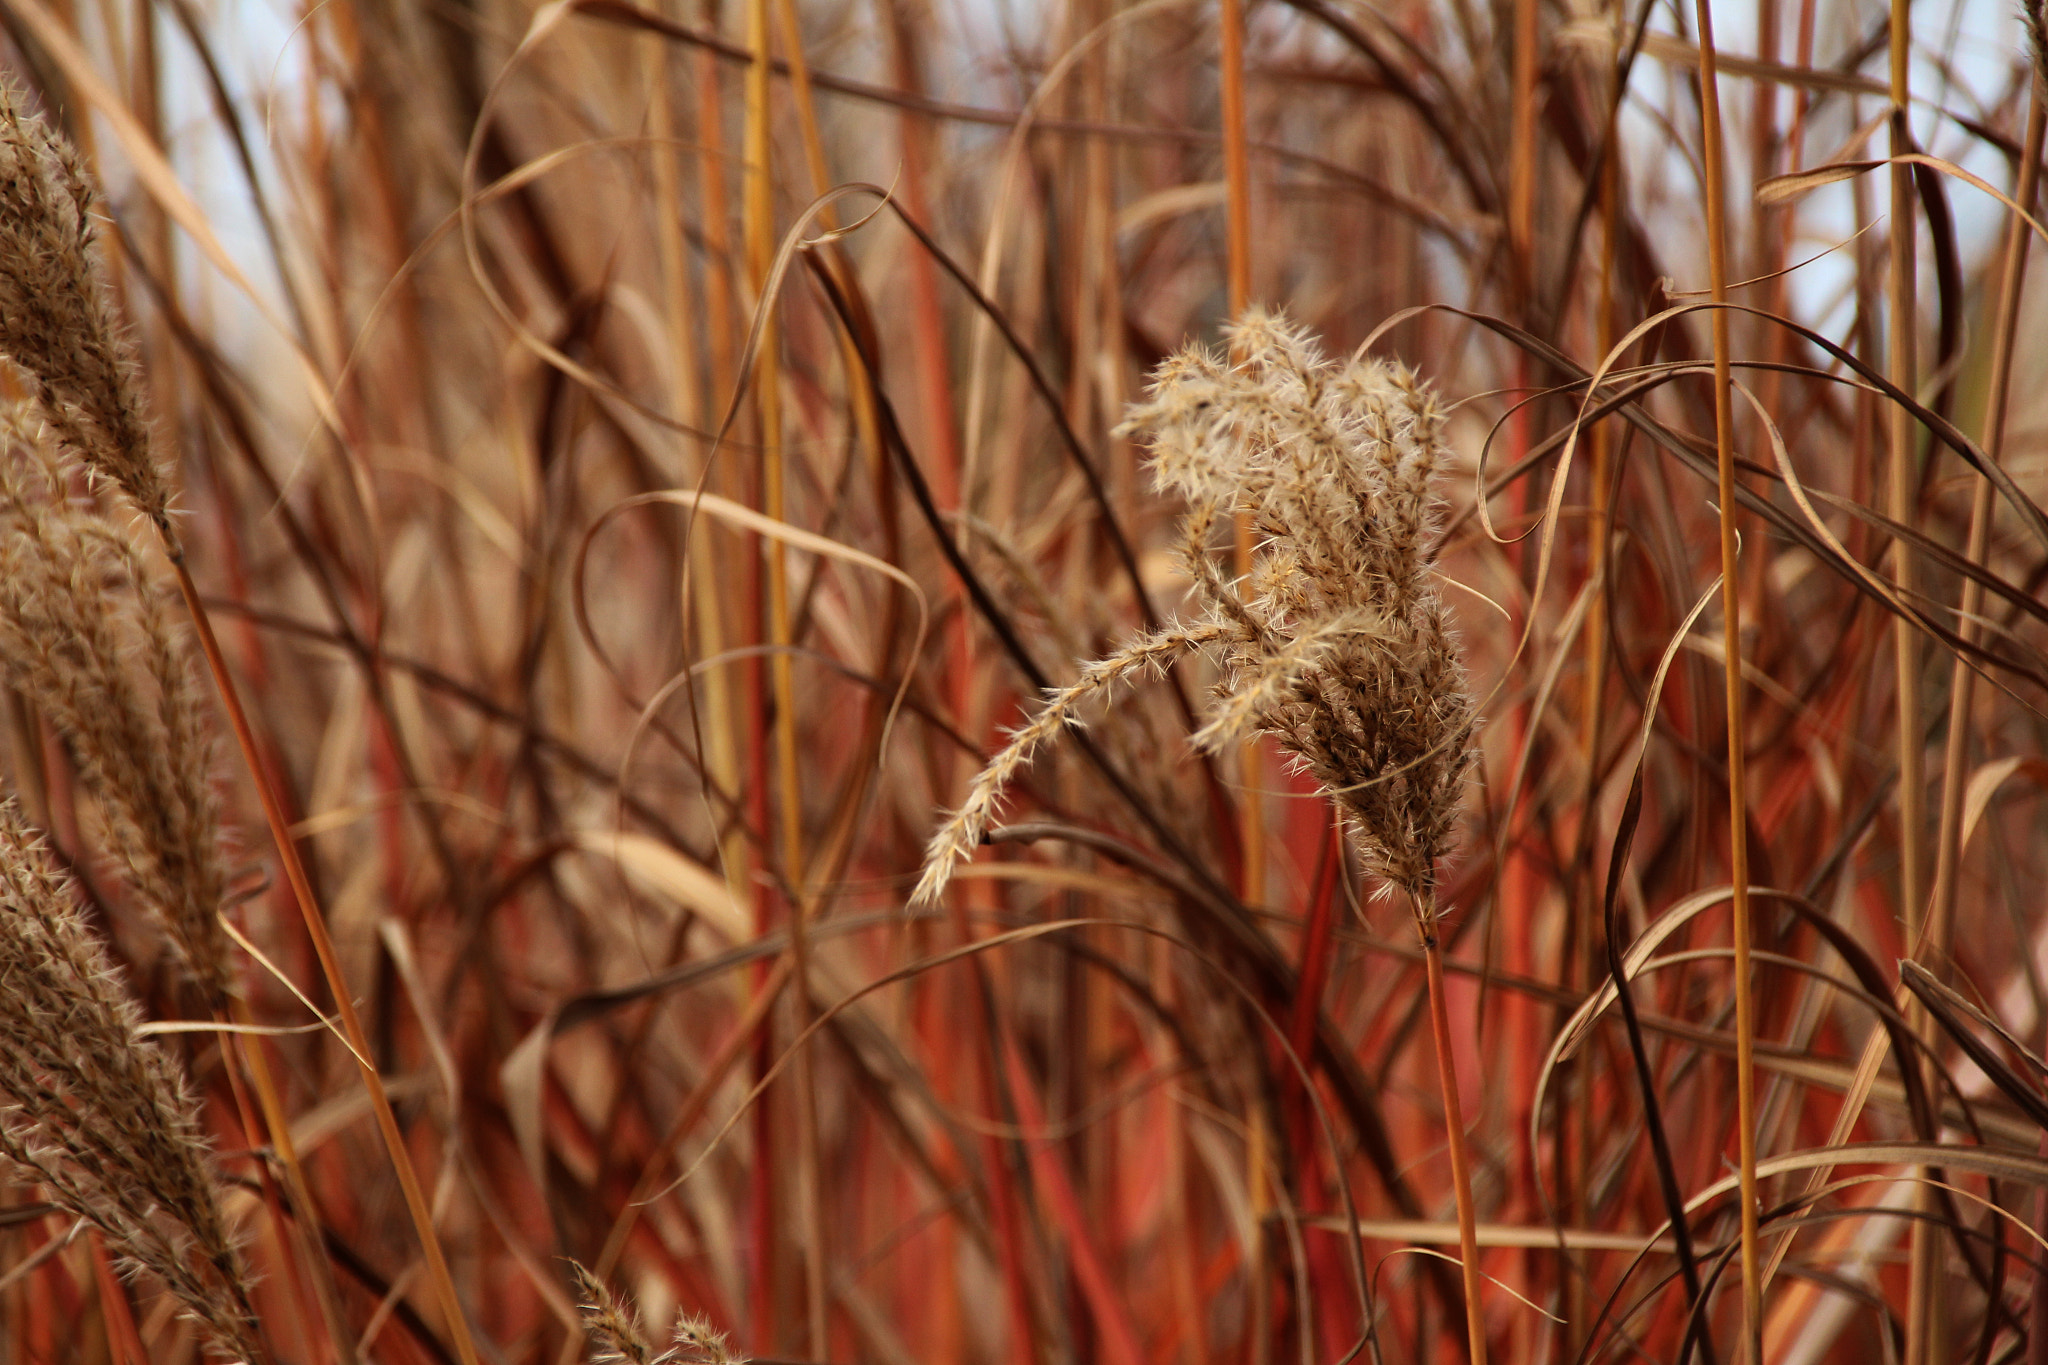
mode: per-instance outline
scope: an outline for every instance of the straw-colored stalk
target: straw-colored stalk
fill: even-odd
[[[1917,203],[1911,165],[1897,159],[1913,151],[1909,121],[1911,25],[1909,0],[1891,0],[1889,56],[1891,115],[1889,123],[1890,175],[1887,370],[1890,381],[1907,395],[1917,392]],[[1913,956],[1926,952],[1928,923],[1923,845],[1926,821],[1924,711],[1919,630],[1901,617],[1893,622],[1899,809],[1899,910]],[[1906,1365],[1927,1365],[1947,1359],[1944,1303],[1938,1285],[1945,1230],[1928,1217],[1912,1223],[1905,1356]],[[1887,408],[1887,510],[1893,521],[1909,530],[1917,524],[1916,422],[1903,405],[1894,402]],[[1901,600],[1912,600],[1918,593],[1918,555],[1903,536],[1892,544],[1892,576]],[[1939,1040],[1939,1029],[1916,999],[1906,1011],[1917,1032],[1932,1044]],[[1936,1192],[1922,1184],[1917,1197],[1919,1210],[1932,1212]],[[1899,1058],[1901,1065],[1922,1066],[1919,1058]]]

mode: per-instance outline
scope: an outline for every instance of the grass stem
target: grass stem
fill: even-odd
[[[476,1347],[425,1197],[381,1075],[371,1059],[373,1050],[362,1024],[280,798],[273,785],[252,728],[182,553],[166,542],[176,578],[248,772],[259,797],[272,839],[327,983],[344,1034],[356,1058],[382,1140],[400,1184],[403,1198],[421,1245],[428,1275],[460,1365],[479,1365]]]
[[[1453,1049],[1453,1034],[1448,1014],[1438,919],[1432,891],[1418,913],[1417,926],[1425,963],[1430,1016],[1456,1210],[1470,1365],[1487,1365],[1484,1282],[1479,1263],[1476,1214],[1472,1187],[1469,1155]]]
[[[1717,59],[1709,0],[1698,0],[1696,11],[1701,56],[1700,89],[1705,179],[1705,220],[1712,300],[1713,396],[1716,435],[1718,511],[1723,603],[1726,740],[1736,1054],[1740,1261],[1743,1293],[1744,1339],[1751,1365],[1762,1365],[1763,1302],[1760,1254],[1754,1049],[1756,1028],[1751,959],[1752,921],[1750,903],[1744,702],[1742,612],[1739,574],[1729,314],[1726,308],[1729,287],[1726,236],[1725,143],[1720,114]]]

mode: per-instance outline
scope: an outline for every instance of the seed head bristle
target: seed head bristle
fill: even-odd
[[[671,1346],[656,1360],[655,1365],[746,1365],[747,1357],[731,1348],[726,1334],[715,1330],[708,1319],[699,1314],[678,1314],[671,1335]]]
[[[589,1365],[650,1365],[653,1353],[643,1338],[637,1318],[628,1305],[615,1295],[586,1268],[573,1260],[569,1262],[577,1294],[577,1305],[583,1319],[590,1346]]]
[[[2027,34],[2029,51],[2035,79],[2040,89],[2048,89],[2048,0],[2022,0],[2021,17]],[[2042,97],[2037,88],[2036,99]]]
[[[1048,692],[1046,704],[1029,723],[1012,732],[1008,743],[974,778],[967,800],[944,821],[927,846],[922,873],[909,901],[913,907],[936,904],[957,865],[979,844],[1011,780],[1029,761],[1036,748],[1068,725],[1079,725],[1073,711],[1082,703],[1138,673],[1159,671],[1180,654],[1220,638],[1218,629],[1205,625],[1188,629],[1170,628],[1139,640],[1113,656],[1087,664],[1075,684]]]

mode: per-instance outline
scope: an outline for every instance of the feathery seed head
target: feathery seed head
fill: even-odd
[[[1197,623],[1160,632],[1084,669],[1078,682],[1057,692],[977,778],[966,801],[931,840],[914,904],[935,900],[956,862],[978,842],[1006,784],[1035,748],[1068,723],[1076,703],[1143,668],[1160,669],[1181,653],[1213,648],[1222,664],[1210,717],[1193,740],[1212,751],[1254,733],[1271,734],[1345,809],[1369,870],[1409,893],[1420,914],[1430,914],[1438,860],[1448,851],[1473,753],[1474,711],[1432,572],[1437,531],[1431,481],[1445,454],[1442,414],[1429,390],[1402,365],[1359,357],[1338,365],[1325,360],[1312,338],[1278,314],[1254,310],[1228,331],[1229,354],[1193,346],[1165,361],[1122,428],[1150,445],[1155,482],[1190,505],[1179,553],[1203,612]],[[1250,521],[1254,545],[1248,575],[1232,580],[1212,542],[1239,517]]]
[[[169,537],[170,486],[154,456],[131,345],[111,303],[103,269],[92,249],[97,196],[74,147],[43,120],[23,110],[17,93],[0,81],[0,355],[18,366],[56,433],[79,454],[93,475],[110,479]]]
[[[1452,837],[1477,722],[1432,573],[1436,523],[1431,481],[1444,456],[1442,415],[1428,389],[1399,364],[1357,357],[1340,365],[1324,359],[1311,337],[1279,315],[1254,310],[1229,331],[1232,360],[1197,347],[1166,364],[1123,428],[1151,444],[1156,479],[1192,504],[1181,553],[1210,621],[1225,628],[1216,709],[1196,741],[1212,749],[1255,732],[1269,733],[1327,788],[1349,815],[1368,868],[1425,903]],[[1233,583],[1216,568],[1211,528],[1242,516],[1254,529],[1250,574]]]
[[[646,1342],[637,1316],[629,1304],[602,1284],[589,1270],[573,1260],[569,1263],[577,1292],[578,1304],[591,1345],[590,1365],[746,1365],[746,1357],[731,1350],[726,1335],[713,1329],[707,1317],[680,1311],[672,1330],[670,1347],[657,1355]]]
[[[654,1365],[746,1365],[747,1357],[731,1350],[726,1334],[714,1330],[708,1319],[699,1314],[679,1313],[671,1334],[671,1345]]]
[[[583,1265],[571,1259],[569,1263],[577,1295],[577,1302],[590,1343],[589,1365],[650,1365],[652,1353],[642,1336],[636,1315]]]
[[[232,989],[232,958],[218,918],[228,881],[212,780],[213,750],[194,668],[177,615],[161,590],[161,574],[91,498],[76,498],[64,450],[25,406],[0,403],[0,676],[30,699],[62,735],[104,818],[108,846],[144,912],[163,935],[178,962],[212,1003]]]
[[[99,1229],[125,1268],[144,1270],[162,1280],[222,1359],[257,1360],[247,1283],[222,1210],[197,1108],[170,1058],[136,1033],[141,1017],[78,909],[70,886],[11,801],[0,802],[0,1154],[33,1172],[56,1204]]]

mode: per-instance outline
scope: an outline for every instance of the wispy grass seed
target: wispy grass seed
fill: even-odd
[[[11,801],[0,804],[0,1095],[0,1153],[34,1173],[55,1203],[98,1229],[122,1265],[161,1279],[222,1359],[256,1361],[248,1285],[223,1212],[196,1105],[169,1057],[138,1034],[141,1016],[79,910],[71,887]]]
[[[633,1309],[579,1263],[569,1262],[590,1347],[589,1365],[746,1365],[747,1357],[732,1350],[725,1335],[713,1329],[708,1320],[699,1315],[680,1312],[671,1330],[669,1347],[658,1352],[649,1344]]]
[[[1257,733],[1270,735],[1331,793],[1348,817],[1368,870],[1409,894],[1420,915],[1433,915],[1436,868],[1451,844],[1474,748],[1475,713],[1433,574],[1436,532],[1432,480],[1445,455],[1442,415],[1429,391],[1404,366],[1360,357],[1335,365],[1283,317],[1254,310],[1228,331],[1229,355],[1194,346],[1165,361],[1121,430],[1149,444],[1156,484],[1190,505],[1178,553],[1201,609],[1197,620],[1156,633],[1084,668],[1078,682],[1057,691],[977,777],[966,800],[931,839],[916,900],[936,899],[955,864],[980,841],[1006,787],[1037,746],[1071,723],[1078,704],[1134,674],[1159,670],[1191,650],[1214,650],[1220,666],[1210,716],[1192,739],[1212,752]],[[1216,540],[1240,517],[1249,518],[1257,537],[1249,574],[1229,579]]]
[[[103,268],[93,250],[97,194],[75,148],[43,120],[23,110],[17,93],[0,81],[0,355],[20,368],[53,429],[95,475],[113,480],[168,539],[171,487],[153,451],[132,345],[113,305]]]
[[[74,497],[70,463],[46,426],[24,405],[0,405],[0,676],[33,701],[64,739],[103,816],[110,850],[140,905],[210,1004],[220,1004],[232,987],[232,957],[218,917],[227,883],[216,796],[212,786],[213,750],[194,665],[175,605],[162,590],[160,573],[95,499]]]

